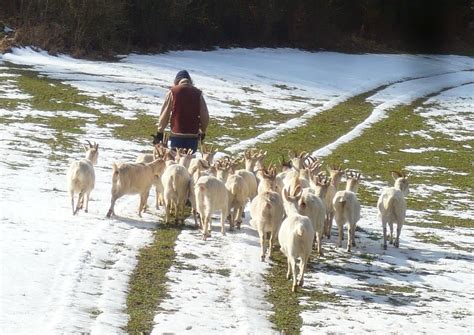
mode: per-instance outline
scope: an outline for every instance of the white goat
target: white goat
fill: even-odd
[[[262,150],[258,151],[254,148],[251,149],[244,152],[244,157],[245,169],[250,172],[254,173],[258,170],[262,168],[263,168],[263,161],[267,154],[267,152],[263,152]]]
[[[235,172],[235,173],[243,178],[247,184],[249,193],[249,198],[252,199],[257,195],[257,187],[258,189],[257,179],[254,173],[248,171],[244,169],[240,169],[236,171]]]
[[[150,189],[156,177],[160,177],[162,175],[165,168],[165,161],[162,159],[157,159],[150,163],[113,163],[112,167],[113,171],[112,179],[111,200],[111,205],[107,214],[107,218],[115,215],[114,210],[115,202],[124,195],[131,194],[140,194],[140,202],[138,210],[138,214],[141,218],[141,213],[146,205]]]
[[[202,144],[201,143],[201,147],[202,159],[206,160],[209,164],[209,165],[213,163],[214,157],[217,152],[217,149],[214,148],[214,146],[207,147],[206,145]]]
[[[296,152],[292,153],[290,151],[290,159],[287,164],[283,163],[283,167],[290,167],[277,175],[277,190],[281,193],[283,189],[291,186],[295,178],[299,178],[301,187],[305,188],[310,186],[310,181],[312,176],[317,174],[320,170],[322,162],[304,152],[297,154]]]
[[[161,181],[161,178],[157,176],[156,175],[153,184],[155,188],[156,203],[155,205],[156,209],[159,209],[160,205],[163,205],[163,201],[162,197],[163,191],[163,185]],[[152,154],[143,154],[139,155],[135,161],[135,163],[150,163],[154,161],[157,157],[157,153],[155,152]]]
[[[309,217],[312,223],[315,232],[315,236],[316,248],[320,256],[323,256],[322,243],[324,228],[325,216],[326,212],[325,205],[322,199],[316,195],[312,189],[308,188],[304,188],[301,195],[300,199],[298,203],[298,210],[299,214],[304,215]]]
[[[88,213],[88,205],[90,193],[94,188],[95,184],[95,172],[93,166],[97,164],[98,156],[98,151],[99,145],[88,141],[89,147],[84,146],[85,152],[86,150],[85,158],[77,161],[72,162],[67,173],[67,177],[68,189],[71,201],[73,215],[77,214],[79,209],[83,208],[84,199],[85,197],[85,212]],[[79,193],[77,201],[76,208],[74,208],[74,194],[75,192]]]
[[[234,174],[229,175],[225,184],[226,187],[229,192],[229,203],[230,223],[231,231],[235,225],[237,226],[237,230],[241,228],[242,218],[243,211],[247,202],[249,198],[248,189],[247,185],[244,179],[241,176]]]
[[[395,181],[394,187],[384,189],[378,200],[377,206],[379,210],[379,215],[381,219],[383,228],[384,244],[383,246],[386,251],[387,247],[387,222],[390,229],[390,238],[389,242],[398,248],[399,246],[399,239],[403,225],[405,221],[406,211],[406,202],[405,198],[409,192],[409,185],[408,178],[410,174],[407,175],[404,173],[396,171],[392,171],[392,176]],[[397,233],[395,241],[393,243],[393,223],[397,223]]]
[[[194,191],[196,202],[196,208],[200,215],[201,225],[203,233],[203,239],[205,240],[210,234],[211,216],[215,211],[220,210],[221,212],[221,233],[225,236],[225,220],[228,215],[229,200],[228,199],[228,191],[224,183],[220,180],[213,176],[201,176],[194,185]]]
[[[292,287],[292,292],[296,291],[297,285],[302,286],[304,281],[304,272],[312,249],[315,233],[311,220],[306,216],[298,214],[297,204],[301,195],[300,188],[295,195],[290,196],[285,188],[283,191],[284,205],[287,210],[287,218],[283,221],[278,234],[278,239],[282,252],[287,258],[288,269],[287,274],[287,279],[289,279],[292,273],[293,278]],[[297,260],[300,259],[299,272],[297,276]]]
[[[266,252],[266,235],[270,232],[269,247],[269,258],[271,258],[272,250],[277,238],[281,223],[283,219],[284,211],[283,202],[280,194],[274,191],[276,173],[274,169],[269,172],[264,169],[261,178],[258,195],[252,200],[250,207],[251,220],[250,222],[251,226],[257,230],[260,239],[261,253],[261,260],[264,261]]]
[[[332,224],[334,216],[333,200],[338,188],[338,186],[342,178],[344,171],[339,167],[333,167],[329,169],[330,177],[330,184],[326,192],[325,200],[326,210],[325,234],[329,240],[331,236]]]
[[[337,192],[334,197],[333,202],[333,206],[335,214],[335,220],[338,227],[338,246],[341,247],[344,233],[343,232],[343,227],[346,222],[348,223],[348,231],[347,252],[350,252],[352,246],[356,246],[355,239],[355,235],[356,225],[360,218],[360,203],[357,198],[356,194],[360,178],[360,173],[357,174],[353,171],[346,171],[347,184],[346,185],[346,190]]]
[[[192,184],[192,179],[185,166],[178,164],[174,164],[166,167],[162,176],[163,190],[163,195],[165,206],[165,222],[169,224],[170,220],[171,211],[173,208],[176,222],[180,219],[180,215],[184,213],[184,209],[186,202],[190,197],[190,188]]]
[[[177,163],[183,166],[187,169],[189,168],[191,161],[191,160],[196,157],[193,155],[193,151],[190,149],[187,150],[185,149],[180,148],[176,150],[176,155],[175,159]]]

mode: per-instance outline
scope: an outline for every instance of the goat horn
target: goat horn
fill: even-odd
[[[399,177],[403,177],[404,175],[399,171],[391,170],[390,172],[394,173]]]

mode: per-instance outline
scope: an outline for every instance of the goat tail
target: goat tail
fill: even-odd
[[[171,174],[170,177],[170,186],[172,190],[172,191],[176,193],[177,192],[176,181],[177,183],[176,176],[175,174]]]
[[[343,205],[347,202],[350,195],[351,194],[346,191],[345,191],[342,196],[339,197],[338,202],[342,204]]]
[[[394,204],[395,198],[393,197],[389,197],[383,200],[383,207],[386,209],[391,208]]]
[[[238,192],[238,186],[237,184],[233,184],[231,189],[231,193],[234,195],[236,195]]]
[[[305,232],[305,227],[301,224],[297,227],[296,234],[299,236],[303,236]]]
[[[112,183],[116,183],[118,181],[119,177],[119,168],[117,164],[115,163],[113,163],[112,166],[112,173],[113,171],[112,178]]]
[[[206,190],[205,184],[204,183],[200,183],[195,185],[199,187],[199,189],[200,193],[203,194]]]

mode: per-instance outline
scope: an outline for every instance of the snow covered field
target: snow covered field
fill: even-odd
[[[114,63],[79,60],[64,56],[55,57],[28,49],[17,49],[0,57],[0,98],[18,101],[15,111],[0,108],[0,230],[0,331],[4,333],[122,333],[129,317],[124,312],[129,277],[136,263],[137,250],[150,243],[157,220],[155,213],[146,213],[141,219],[136,215],[137,197],[124,197],[116,205],[117,219],[105,219],[110,199],[110,166],[113,161],[134,160],[138,153],[149,149],[149,144],[113,138],[113,123],[101,128],[94,123],[95,116],[78,111],[45,111],[33,109],[28,92],[22,92],[18,76],[11,71],[19,66],[71,85],[88,96],[106,96],[125,108],[117,112],[109,105],[95,105],[104,113],[118,113],[125,118],[134,119],[138,110],[157,118],[166,91],[178,70],[187,68],[197,86],[204,91],[213,120],[232,119],[238,113],[250,113],[255,101],[266,108],[294,116],[248,140],[223,139],[227,152],[238,152],[281,135],[285,130],[300,127],[309,119],[355,95],[385,86],[368,99],[374,106],[372,114],[348,133],[322,148],[313,148],[316,155],[327,156],[341,144],[352,141],[377,122],[389,116],[391,108],[434,94],[417,112],[425,118],[433,131],[450,134],[453,140],[472,143],[474,124],[474,59],[456,56],[350,55],[326,52],[312,53],[289,49],[219,50],[208,52],[188,51],[154,55],[129,55]],[[373,237],[380,233],[375,207],[367,206],[363,210],[355,258],[334,247],[334,238],[324,246],[328,249],[326,262],[313,261],[304,286],[337,295],[339,303],[325,303],[321,308],[305,308],[303,315],[303,333],[325,332],[470,333],[473,325],[473,231],[467,227],[435,232],[447,243],[440,245],[420,241],[418,236],[435,233],[427,228],[403,227],[400,250],[390,248],[384,252]],[[268,288],[262,278],[270,265],[259,262],[258,235],[247,225],[240,231],[222,238],[216,231],[208,242],[200,241],[197,231],[183,230],[176,243],[177,261],[168,274],[170,297],[161,304],[156,316],[153,333],[275,333],[268,319],[272,306],[264,299]],[[96,187],[92,194],[89,213],[73,217],[65,188],[65,175],[69,160],[82,157],[82,148],[51,147],[49,141],[65,135],[33,120],[58,116],[89,120],[81,129],[84,133],[76,136],[78,145],[88,139],[100,143],[99,163],[96,169]],[[472,192],[456,200],[455,190],[444,210],[453,217],[474,218],[474,209]],[[435,185],[415,185],[411,196],[429,196]],[[428,173],[414,162],[408,170],[416,173]],[[462,212],[456,210],[455,201],[463,202],[468,209]],[[408,216],[423,219],[423,211],[409,211]],[[430,151],[443,148],[406,148],[410,150]],[[225,102],[233,98],[241,102],[237,107]],[[219,323],[210,322],[206,315],[221,318]],[[392,288],[398,294],[383,294],[386,287]],[[380,188],[388,184],[363,186]],[[301,301],[310,307],[311,301]]]

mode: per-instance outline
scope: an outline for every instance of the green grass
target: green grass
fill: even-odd
[[[255,137],[267,129],[265,127],[272,123],[276,125],[287,121],[295,117],[302,115],[303,111],[296,114],[284,114],[274,110],[262,108],[256,104],[251,108],[251,112],[236,112],[233,118],[228,118],[211,121],[211,122],[207,131],[208,142],[213,144],[221,150],[228,145],[237,143],[239,141],[249,139]],[[233,140],[230,142],[224,144],[221,139],[224,136]]]
[[[415,238],[420,241],[425,243],[429,243],[441,246],[450,247],[459,250],[469,252],[473,252],[474,248],[464,247],[460,246],[457,244],[450,241],[447,241],[442,238],[434,233],[423,233],[415,232]]]
[[[216,272],[218,274],[225,277],[230,277],[231,271],[230,269],[224,268],[222,269],[217,269]]]
[[[179,226],[178,227],[171,225],[167,226],[159,225],[154,234],[154,240],[152,244],[140,250],[138,257],[139,261],[130,279],[129,288],[129,292],[127,296],[127,313],[130,318],[125,330],[131,334],[149,334],[153,327],[153,319],[158,308],[160,302],[167,297],[166,283],[168,279],[166,273],[173,263],[175,256],[174,248],[176,239],[181,230]]]
[[[410,294],[415,293],[416,289],[414,287],[408,286],[400,286],[390,285],[386,284],[388,285],[374,285],[366,286],[367,291],[373,292],[374,294],[379,295],[384,295],[384,296],[392,294]]]
[[[423,165],[444,167],[449,171],[467,173],[467,176],[447,172],[429,175],[413,175],[410,179],[412,184],[445,185],[470,195],[474,184],[472,173],[473,155],[463,144],[474,146],[474,141],[457,142],[451,140],[444,134],[431,132],[424,119],[413,111],[427,100],[422,98],[407,106],[400,106],[388,112],[388,117],[378,122],[349,144],[343,144],[324,160],[329,164],[338,164],[347,161],[343,166],[360,170],[365,180],[382,180],[392,185],[389,171],[411,165]],[[119,114],[124,110],[106,97],[94,98],[81,94],[71,86],[39,76],[30,71],[16,68],[10,72],[21,74],[17,79],[18,88],[34,97],[28,100],[0,99],[0,108],[11,110],[12,114],[8,116],[4,115],[0,121],[5,124],[12,122],[29,122],[43,125],[52,131],[54,139],[34,139],[47,143],[52,149],[48,156],[51,161],[60,161],[66,158],[56,153],[56,149],[77,145],[77,136],[84,134],[84,127],[90,120],[83,118],[70,118],[54,114],[58,111],[78,111],[91,115],[98,127],[111,127],[113,136],[124,140],[147,141],[156,130],[157,116],[151,116],[142,111],[136,111],[135,119],[125,119]],[[167,271],[173,264],[181,269],[196,270],[198,268],[175,261],[174,243],[183,226],[167,226],[159,225],[155,233],[153,242],[141,250],[138,259],[138,264],[130,279],[127,309],[130,319],[125,331],[134,334],[149,333],[153,325],[153,319],[161,301],[167,297]],[[365,99],[381,88],[354,97],[309,119],[303,127],[285,133],[270,143],[262,143],[259,148],[268,151],[267,161],[276,161],[289,150],[306,151],[310,152],[332,142],[369,116],[374,107]],[[316,309],[327,303],[339,304],[340,300],[337,296],[313,289],[302,288],[296,293],[291,293],[291,281],[286,279],[286,260],[279,251],[275,251],[273,263],[268,274],[264,279],[270,288],[267,299],[275,307],[271,320],[279,331],[284,331],[288,334],[299,334],[302,325],[301,312],[305,309]],[[266,130],[269,124],[278,124],[302,115],[305,111],[290,115],[263,108],[255,99],[249,113],[239,112],[232,118],[212,120],[208,132],[208,139],[215,142],[225,135],[237,141],[253,138]],[[451,199],[449,195],[442,192],[433,192],[429,197],[420,199],[408,197],[408,208],[426,212],[425,219],[434,223],[418,222],[409,218],[407,224],[443,228],[461,227],[474,228],[473,221],[440,214],[435,211],[443,208]],[[416,290],[412,287],[404,286],[379,285],[366,288],[377,295],[402,294],[412,294]],[[18,120],[14,112],[19,105],[26,103],[33,109],[51,112],[51,117],[31,116]],[[453,247],[457,249],[472,252],[471,248],[465,248],[446,241],[434,234],[420,234],[415,237],[424,242]],[[363,204],[374,206],[379,191],[360,186],[359,197]],[[363,279],[364,272],[326,263],[323,268]],[[441,152],[405,153],[403,148],[438,147],[457,151],[453,159],[453,153]],[[97,102],[115,108],[115,112],[106,114],[90,106]],[[358,256],[368,264],[377,259],[374,255],[363,253]],[[211,271],[227,278],[231,273],[231,269],[224,268]],[[422,129],[434,138],[430,140],[412,134]],[[299,102],[309,99],[291,94],[287,99]],[[372,240],[380,240],[382,234],[366,232]],[[245,93],[260,93],[251,87],[240,87]],[[229,100],[228,104],[240,108],[243,104],[237,100]],[[290,91],[295,88],[284,85],[273,85],[281,90]],[[191,260],[197,258],[195,254],[187,253],[182,256]],[[220,142],[215,144],[221,149],[229,144]],[[375,154],[382,150],[390,155]],[[461,211],[466,205],[456,204]],[[465,313],[460,312],[455,316],[464,317]],[[393,304],[404,303],[394,299]],[[330,259],[328,254],[321,262]],[[91,311],[94,316],[101,311]]]
[[[269,152],[269,160],[277,160],[281,157],[281,153],[286,153],[290,150],[303,151],[311,152],[315,149],[328,144],[335,140],[340,136],[346,133],[356,125],[364,120],[372,112],[372,105],[364,100],[376,91],[372,91],[354,97],[328,110],[322,112],[307,121],[305,125],[294,130],[285,133],[270,143],[265,143],[258,146]]]
[[[242,86],[241,89],[246,93],[264,93],[261,91],[256,89],[251,86]]]
[[[299,334],[302,324],[302,319],[300,315],[302,311],[302,307],[299,302],[298,298],[301,297],[301,290],[295,293],[291,292],[291,280],[286,280],[287,264],[286,257],[279,251],[272,252],[273,264],[269,270],[269,272],[265,279],[270,288],[267,297],[268,301],[272,304],[274,313],[270,318],[279,331],[283,331],[287,334]]]
[[[273,84],[272,86],[279,89],[284,90],[291,91],[297,89],[297,87],[291,87],[285,84]]]
[[[269,270],[268,275],[265,276],[265,282],[269,285],[270,289],[267,295],[267,299],[273,306],[274,313],[270,318],[277,330],[286,334],[299,334],[301,329],[302,323],[301,313],[304,307],[299,302],[304,298],[309,305],[304,308],[315,310],[321,308],[321,304],[326,303],[337,303],[340,299],[333,294],[329,294],[313,288],[298,287],[297,292],[293,293],[291,290],[292,286],[292,280],[286,280],[287,262],[286,258],[279,250],[275,250],[272,254],[272,265]]]
[[[421,175],[413,174],[410,178],[410,184],[447,185],[468,194],[474,185],[474,178],[471,172],[473,159],[471,150],[463,145],[468,144],[474,147],[474,141],[463,142],[450,140],[445,134],[431,132],[422,117],[413,111],[426,101],[428,97],[416,101],[409,105],[396,107],[388,112],[388,117],[373,125],[360,136],[348,143],[340,145],[333,153],[324,159],[327,165],[340,164],[345,168],[352,168],[362,172],[362,178],[366,180],[385,180],[388,186],[394,184],[390,172],[411,165],[423,165],[444,167],[450,171],[463,173],[468,175],[453,174],[449,172],[429,175]],[[309,120],[305,126],[286,133],[270,143],[263,143],[258,147],[269,152],[267,161],[278,161],[282,153],[286,154],[290,150],[310,152],[333,141],[369,116],[373,107],[364,100],[375,92],[368,92],[348,100],[327,111],[321,113]],[[415,210],[434,210],[443,209],[451,198],[448,194],[441,192],[434,192],[429,198],[407,197],[408,208]],[[433,212],[431,217],[441,222],[436,227],[473,227],[472,220],[444,216]],[[372,189],[360,187],[358,193],[362,204],[374,206],[380,192]],[[424,152],[415,154],[400,151],[405,148],[438,147],[457,151],[454,160],[451,152]],[[432,140],[412,135],[413,132],[423,130],[433,136]],[[375,154],[377,151],[384,151],[390,155]],[[407,224],[418,225],[410,220]]]

